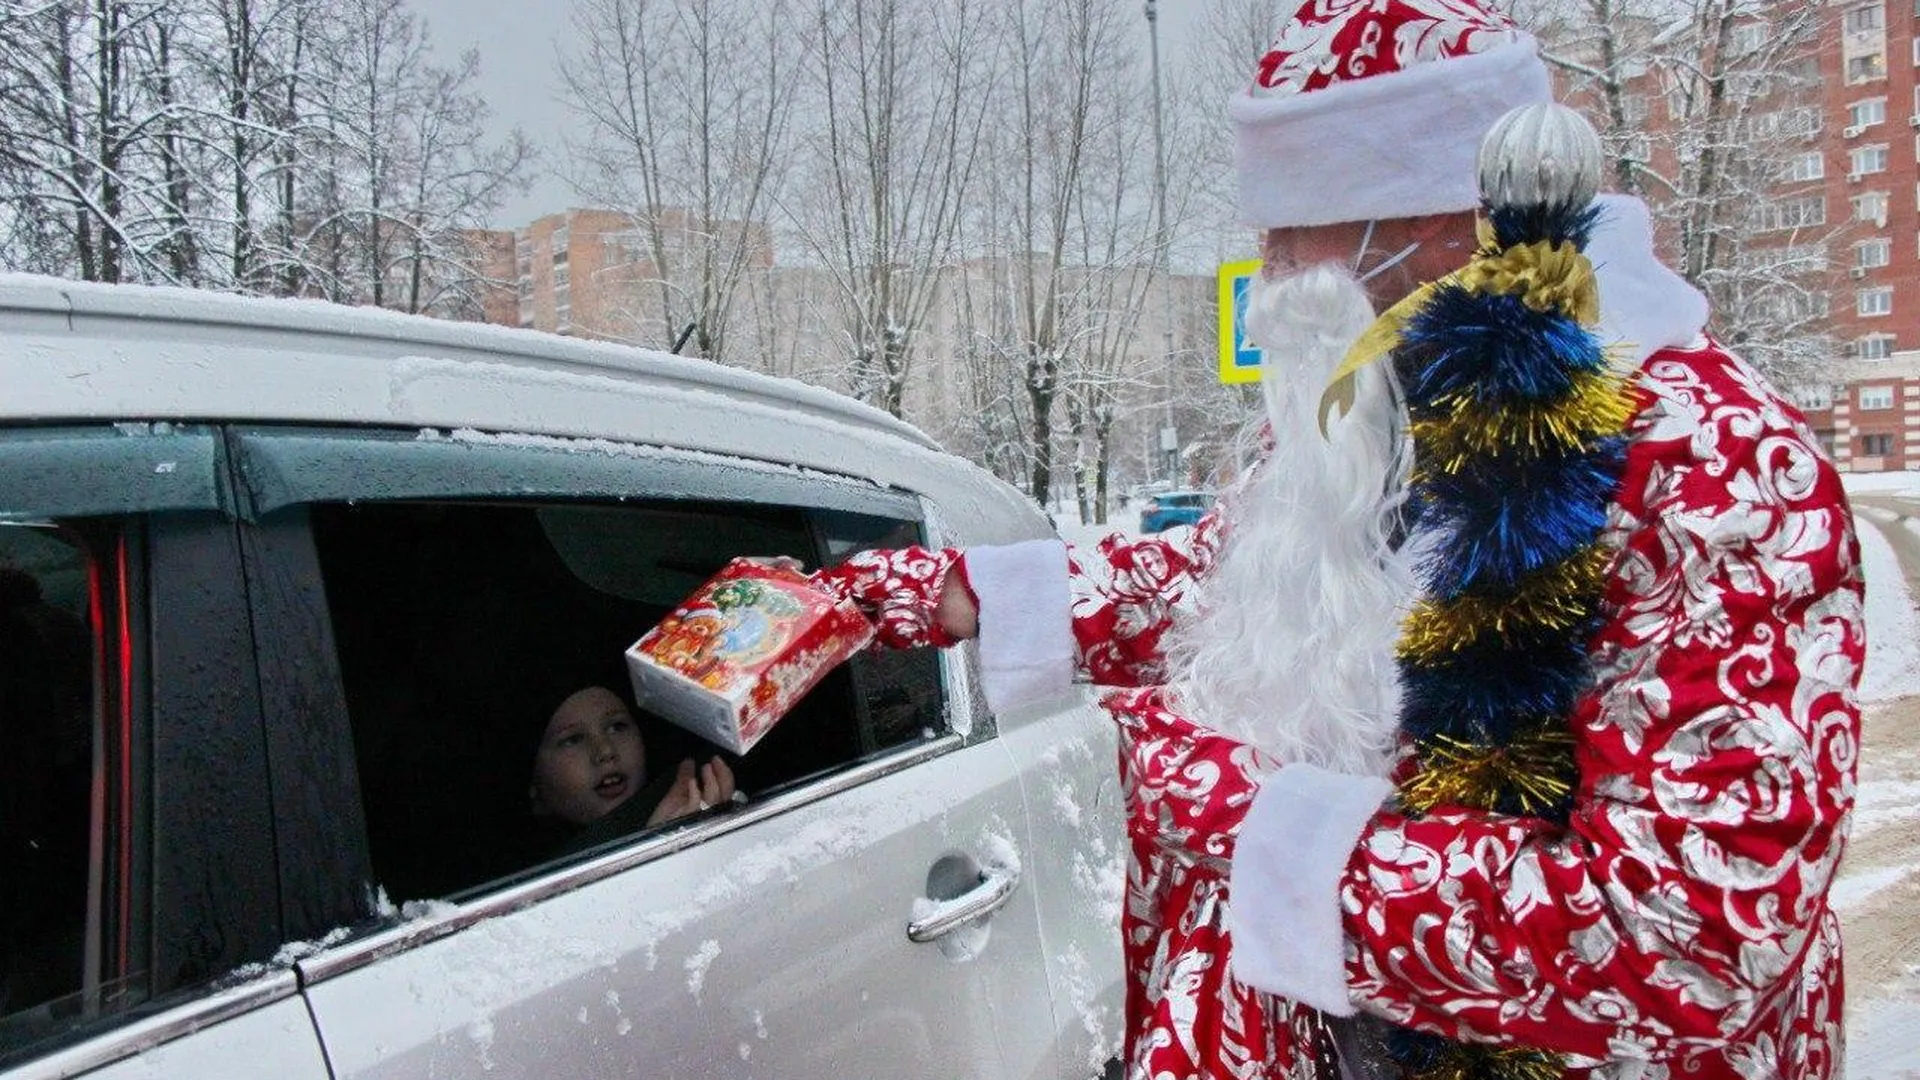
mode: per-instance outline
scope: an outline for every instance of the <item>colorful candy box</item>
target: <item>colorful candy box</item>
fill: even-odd
[[[746,559],[734,559],[625,652],[638,705],[732,752],[744,753],[830,671],[872,641],[875,628],[853,605],[815,587],[803,573]]]

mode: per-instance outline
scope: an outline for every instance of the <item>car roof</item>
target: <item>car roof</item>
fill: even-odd
[[[1046,518],[1023,495],[984,471],[949,455],[915,426],[843,395],[791,380],[661,352],[492,325],[456,322],[312,300],[251,298],[179,288],[86,283],[32,275],[0,275],[0,422],[173,421],[303,423],[516,433],[668,446],[815,468],[959,502],[983,519],[976,528],[955,528],[967,542],[990,542],[1044,531]]]

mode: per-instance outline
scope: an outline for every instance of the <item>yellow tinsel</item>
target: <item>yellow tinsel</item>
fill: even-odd
[[[1564,801],[1571,791],[1573,737],[1566,729],[1551,724],[1517,734],[1506,746],[1472,744],[1441,734],[1419,741],[1416,753],[1422,769],[1400,787],[1402,807],[1414,813],[1424,813],[1442,805],[1488,810],[1505,802],[1517,806],[1522,815],[1537,815]]]
[[[1558,400],[1527,405],[1504,405],[1494,410],[1483,406],[1471,394],[1451,393],[1435,398],[1436,414],[1413,420],[1410,428],[1420,450],[1419,465],[1423,471],[1440,474],[1458,473],[1472,460],[1508,453],[1538,454],[1545,450],[1573,450],[1587,445],[1597,437],[1619,433],[1626,427],[1635,407],[1629,382],[1612,372],[1583,372],[1573,377],[1571,392]]]
[[[1614,552],[1597,542],[1556,563],[1543,567],[1521,579],[1511,593],[1500,595],[1464,594],[1450,601],[1424,599],[1416,603],[1403,622],[1397,650],[1401,658],[1424,667],[1471,645],[1485,635],[1525,631],[1568,631],[1592,613],[1592,599],[1600,593]]]
[[[1496,249],[1490,224],[1478,222],[1481,248],[1465,267],[1435,282],[1424,284],[1380,315],[1349,349],[1322,396],[1319,412],[1321,434],[1325,436],[1328,414],[1336,409],[1343,416],[1354,404],[1354,377],[1360,369],[1396,348],[1406,323],[1441,289],[1453,285],[1474,293],[1493,293],[1518,296],[1527,306],[1539,311],[1557,310],[1583,325],[1593,326],[1599,319],[1599,294],[1591,262],[1571,240],[1555,244],[1545,240]]]
[[[1407,1073],[1407,1080],[1557,1080],[1564,1075],[1564,1066],[1559,1057],[1539,1051],[1521,1048],[1505,1048],[1460,1043],[1450,1046],[1439,1062],[1429,1067]]]

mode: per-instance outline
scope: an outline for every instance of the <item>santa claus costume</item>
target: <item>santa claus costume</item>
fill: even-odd
[[[1322,271],[1278,283],[1257,300],[1249,331],[1267,349],[1272,458],[1196,528],[1074,552],[1053,541],[972,550],[868,552],[820,578],[868,607],[893,646],[952,643],[933,617],[943,582],[959,572],[975,597],[990,703],[1001,709],[1090,677],[1118,722],[1131,854],[1122,929],[1128,970],[1128,1073],[1134,1077],[1832,1077],[1842,1056],[1839,925],[1825,899],[1844,846],[1859,744],[1854,687],[1864,653],[1860,572],[1846,497],[1804,420],[1767,382],[1705,334],[1705,299],[1656,260],[1644,205],[1529,179],[1516,146],[1566,147],[1537,116],[1505,131],[1509,158],[1471,263],[1375,322],[1350,277]],[[1473,156],[1512,106],[1545,99],[1546,77],[1530,40],[1473,0],[1309,1],[1287,21],[1251,92],[1234,103],[1244,211],[1259,226],[1290,228],[1469,209],[1481,201]],[[1384,343],[1391,359],[1351,369],[1355,339]],[[1347,392],[1323,415],[1320,391],[1335,374]]]

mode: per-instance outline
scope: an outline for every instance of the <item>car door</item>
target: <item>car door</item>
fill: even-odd
[[[480,746],[542,721],[549,706],[517,689],[543,666],[608,659],[730,555],[751,553],[829,560],[861,547],[926,539],[922,504],[908,494],[745,462],[596,443],[253,428],[236,436],[245,498],[263,530],[309,533],[312,545],[277,544],[278,576],[317,576],[337,654],[373,866],[389,925],[323,948],[298,962],[306,998],[336,1077],[531,1075],[689,1077],[1042,1077],[1059,1073],[1046,951],[1026,863],[1031,830],[1013,757],[977,705],[961,653],[862,657],[822,685],[759,746],[733,763],[749,801],[556,860],[515,860],[507,836],[525,805],[525,760]],[[287,700],[291,724],[313,700],[266,690],[267,701]]]
[[[327,1077],[317,1038],[289,968],[273,962],[289,931],[277,890],[249,622],[218,434],[206,427],[129,423],[0,429],[0,1067],[11,1078],[271,1074],[304,1080]]]

